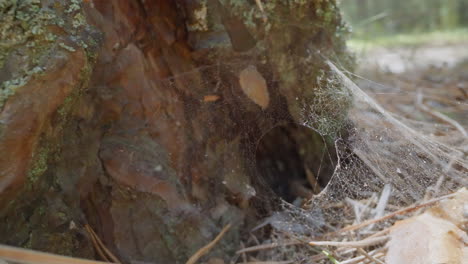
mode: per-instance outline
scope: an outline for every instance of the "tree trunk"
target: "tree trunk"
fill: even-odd
[[[158,263],[182,263],[199,248],[212,240],[223,226],[232,222],[234,226],[210,254],[223,257],[231,255],[237,249],[242,231],[268,207],[259,199],[257,206],[252,206],[256,198],[269,193],[260,182],[262,161],[277,158],[268,154],[273,150],[281,153],[283,142],[289,142],[284,157],[290,168],[316,156],[321,140],[311,130],[288,126],[261,145],[260,153],[256,153],[257,143],[267,132],[278,125],[314,122],[330,136],[339,129],[346,108],[314,103],[314,120],[304,119],[303,110],[318,99],[318,92],[331,85],[324,58],[332,58],[348,64],[343,38],[346,31],[334,0],[282,1],[224,0],[111,0],[5,0],[0,3],[0,201],[0,242],[13,245],[80,257],[97,258],[89,235],[83,226],[89,223],[110,250],[124,261],[134,260]],[[334,120],[337,125],[321,126],[323,120]],[[302,156],[300,149],[308,149],[309,158]]]

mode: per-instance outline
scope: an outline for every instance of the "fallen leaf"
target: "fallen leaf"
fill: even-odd
[[[457,192],[453,198],[446,201],[442,202],[420,215],[412,217],[394,224],[390,231],[390,240],[387,244],[388,250],[386,257],[386,264],[399,264],[401,263],[410,264],[430,263],[437,264],[443,263],[448,264],[468,264],[468,237],[462,226],[465,221],[466,215],[465,211],[468,205],[468,191],[464,188]]]
[[[240,72],[239,79],[240,85],[245,95],[255,103],[263,109],[267,108],[269,104],[269,95],[266,81],[264,77],[258,72],[255,66],[250,65]]]

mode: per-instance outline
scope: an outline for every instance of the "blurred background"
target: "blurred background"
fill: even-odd
[[[349,22],[353,30],[353,40],[357,40],[376,41],[385,44],[391,44],[406,43],[411,44],[423,42],[431,39],[437,41],[440,37],[448,41],[457,41],[461,39],[467,40],[468,30],[468,0],[339,0],[340,4],[346,20]],[[392,39],[387,38],[391,35]]]
[[[355,54],[357,65],[352,75],[356,83],[368,94],[374,98],[384,107],[395,115],[419,122],[423,122],[433,129],[426,133],[431,136],[439,134],[451,139],[464,141],[456,144],[468,149],[467,134],[468,126],[468,0],[338,0],[346,21],[350,24],[352,31],[348,46]],[[451,134],[446,131],[441,131],[436,127],[441,125],[456,126],[460,133]],[[446,142],[444,138],[436,138],[440,141]]]
[[[390,1],[386,0],[341,0],[341,6],[347,20],[353,26],[356,37],[368,37],[372,35],[377,36],[400,33],[414,33],[461,29],[468,27],[468,0],[394,0]]]

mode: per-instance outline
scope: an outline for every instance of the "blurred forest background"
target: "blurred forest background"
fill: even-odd
[[[379,38],[383,38],[396,35],[408,35],[413,36],[410,42],[417,42],[419,37],[426,36],[429,34],[445,32],[443,36],[439,34],[436,38],[444,38],[459,39],[468,36],[468,0],[364,0],[341,0],[340,4],[346,20],[351,24],[353,31],[353,39],[365,40],[369,41]]]

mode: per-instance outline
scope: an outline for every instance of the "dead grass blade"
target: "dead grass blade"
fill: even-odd
[[[122,263],[118,260],[118,259],[104,244],[91,227],[87,224],[86,223],[85,228],[91,237],[93,244],[96,249],[98,253],[104,260],[109,261],[109,260],[115,263],[120,264]]]
[[[218,242],[230,228],[231,226],[231,224],[227,224],[222,230],[213,241],[212,241],[200,249],[193,255],[192,255],[186,263],[187,264],[195,264],[201,257],[209,252]]]
[[[295,262],[293,261],[256,261],[252,262],[244,262],[241,264],[290,264]]]
[[[413,205],[409,207],[404,208],[394,212],[386,215],[377,219],[373,219],[363,222],[359,224],[346,227],[334,232],[327,234],[327,236],[330,236],[338,234],[345,232],[356,230],[369,225],[372,224],[392,218],[398,215],[401,215],[409,213],[418,210],[418,209],[430,206],[442,200],[454,197],[455,196],[454,192],[453,194],[451,194],[439,197],[420,204]]]
[[[285,246],[302,244],[304,242],[294,241],[286,241],[279,243],[277,242],[268,244],[264,244],[256,246],[254,246],[242,249],[237,251],[236,254],[240,254],[245,253],[258,251],[276,248],[276,247]]]
[[[432,109],[424,104],[423,101],[423,96],[421,92],[422,91],[418,91],[417,97],[416,102],[417,100],[417,107],[424,112],[428,113],[430,115],[435,118],[440,120],[441,121],[451,125],[455,128],[466,138],[468,138],[468,134],[462,125],[453,119]]]
[[[384,263],[373,256],[367,253],[364,249],[360,248],[357,248],[358,252],[365,256],[366,258],[372,262],[374,262],[378,264],[384,264]]]
[[[343,261],[341,261],[340,264],[350,264],[361,263],[367,258],[364,256],[359,256]],[[374,255],[372,255],[374,258],[384,256],[384,254],[382,253],[378,253]]]
[[[312,241],[308,242],[309,245],[314,246],[324,246],[345,247],[356,247],[360,248],[362,247],[371,246],[382,243],[388,240],[389,236],[382,236],[380,237],[368,238],[363,240],[357,241],[335,242],[337,241]]]

